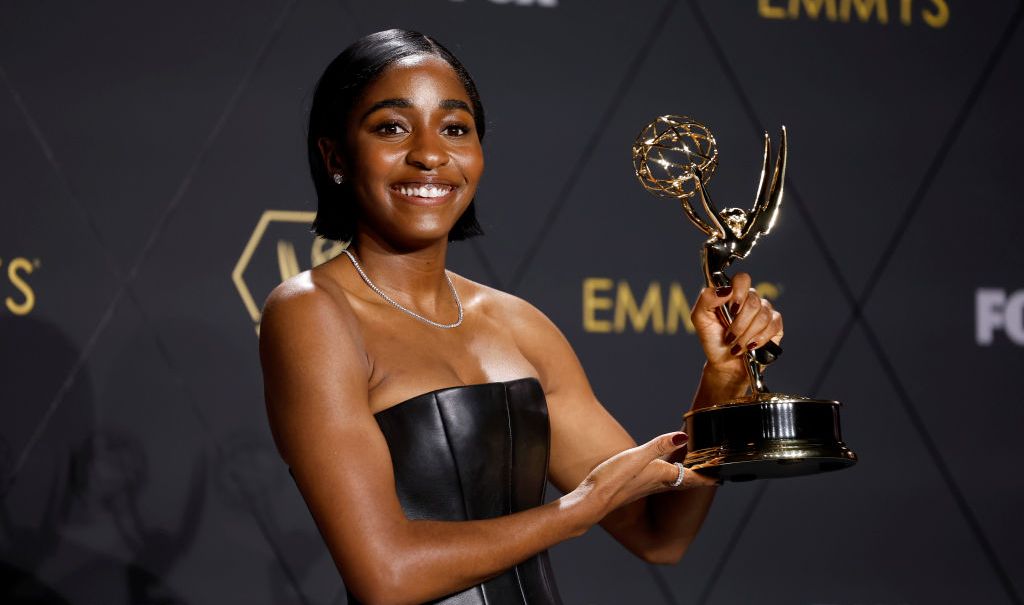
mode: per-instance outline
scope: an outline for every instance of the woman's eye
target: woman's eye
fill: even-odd
[[[402,125],[396,122],[387,122],[379,125],[375,130],[377,133],[387,136],[394,136],[406,132]]]
[[[469,132],[468,126],[461,124],[451,124],[444,128],[444,133],[450,136],[463,136]]]

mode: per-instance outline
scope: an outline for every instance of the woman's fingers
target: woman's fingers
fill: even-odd
[[[656,459],[651,464],[657,466],[658,477],[661,483],[666,487],[673,490],[681,490],[696,487],[702,487],[718,485],[718,480],[701,474],[690,469],[684,469],[683,474],[683,480],[681,484],[677,486],[671,485],[678,479],[680,471],[679,467],[675,464]]]
[[[783,334],[783,328],[782,315],[774,309],[769,301],[764,300],[764,306],[766,310],[766,316],[770,319],[765,327],[757,334],[751,338],[758,343],[757,347],[762,346],[769,341],[780,342]]]
[[[748,306],[748,300],[758,298],[756,291],[752,287],[752,281],[750,275],[744,272],[739,272],[732,277],[732,288],[730,300],[727,307],[729,314],[733,319],[733,325],[736,325],[736,319],[742,316],[744,307]],[[733,334],[738,335],[742,330]],[[728,338],[729,334],[728,332],[725,337]],[[741,326],[745,328],[745,323]]]
[[[688,438],[685,433],[678,431],[657,436],[645,443],[623,451],[609,458],[600,464],[595,470],[601,469],[600,473],[609,483],[624,482],[642,473],[652,460],[667,457],[673,452],[686,444]]]
[[[741,342],[741,337],[745,335],[757,319],[762,307],[760,298],[754,289],[748,287],[741,303],[733,302],[730,306],[730,312],[732,320],[725,337],[726,343],[735,349],[735,345],[739,344],[745,346],[746,342]]]
[[[678,431],[657,436],[645,443],[623,451],[609,458],[594,468],[581,484],[584,493],[597,508],[596,519],[602,518],[609,512],[645,496],[668,490],[674,490],[713,485],[715,481],[688,470],[684,471],[682,483],[676,487],[672,485],[679,476],[679,467],[665,458],[684,447],[688,439],[685,433]]]
[[[642,455],[648,461],[654,459],[666,457],[687,443],[688,437],[685,432],[678,431],[660,435],[652,439],[638,449],[644,452]]]
[[[650,464],[656,468],[656,470],[659,482],[666,487],[672,487],[672,484],[677,480],[679,473],[679,468],[676,464],[657,459]],[[681,485],[672,489],[678,489],[682,487]],[[685,472],[684,474],[684,482],[685,480]]]
[[[731,286],[719,288],[714,288],[706,287],[701,290],[691,309],[691,320],[699,322],[701,318],[707,318],[711,321],[718,321],[715,311],[717,308],[730,303],[733,291]]]
[[[707,487],[721,485],[720,481],[714,478],[702,474],[696,471],[690,469],[686,469],[682,485],[678,489],[686,489],[696,487]]]
[[[601,474],[610,484],[625,483],[648,472],[652,462],[661,462],[668,464],[665,460],[669,455],[685,445],[688,440],[688,436],[680,431],[658,435],[645,443],[621,452],[602,463],[599,467],[606,467]],[[644,480],[653,479],[647,475]]]
[[[739,355],[762,344],[756,340],[761,332],[767,328],[772,318],[770,309],[765,306],[766,301],[753,294],[747,300],[740,312],[739,321],[734,323],[735,327],[731,327],[730,332],[737,335],[730,351],[732,355]]]
[[[742,306],[750,291],[751,281],[749,274],[741,272],[732,277],[731,285],[718,288],[704,288],[699,295],[692,308],[694,313],[711,312],[724,304],[728,304],[730,309],[738,310]]]
[[[674,463],[666,461],[661,457],[673,452],[686,443],[688,439],[685,433],[679,432],[665,434],[653,439],[643,446],[648,449],[650,455],[656,456],[648,462],[647,470],[651,471],[655,480],[664,488],[677,490],[718,485],[718,480],[688,469],[683,470],[683,482],[677,486],[673,486],[680,474],[680,468]]]
[[[776,311],[768,300],[753,294],[747,297],[746,302],[735,318],[726,337],[730,342],[731,346],[730,353],[734,355],[741,355],[749,351],[763,346],[770,340],[780,342],[782,335],[782,315]]]
[[[733,277],[731,281],[732,293],[731,299],[728,307],[731,315],[735,317],[746,301],[752,292],[752,282],[751,277],[748,273],[742,272],[738,272]],[[756,298],[756,292],[753,293]]]

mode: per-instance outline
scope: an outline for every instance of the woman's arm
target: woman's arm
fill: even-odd
[[[646,539],[652,554],[647,558],[652,563],[673,564],[679,561],[695,538],[707,515],[716,492],[713,483],[710,489],[695,489],[657,493],[648,497],[643,513],[646,522],[639,531]],[[695,408],[740,397],[748,392],[748,383],[745,375],[739,376],[732,373],[719,374],[706,363],[692,404]],[[709,487],[710,479],[687,470],[687,479],[693,478],[696,486]],[[687,450],[683,449],[672,453],[666,460],[670,462],[683,462]]]
[[[316,287],[307,273],[280,286],[267,301],[261,326],[260,347],[268,414],[276,445],[288,465],[349,590],[363,601],[379,604],[419,603],[475,585],[567,538],[578,536],[626,498],[636,498],[663,488],[675,478],[675,467],[657,459],[675,450],[669,433],[619,456],[591,477],[581,476],[580,486],[553,502],[511,515],[486,520],[449,522],[406,519],[398,499],[388,446],[368,407],[367,388],[370,366],[363,349],[359,328],[348,306]]]
[[[564,492],[608,456],[635,445],[634,440],[597,400],[578,360],[565,338],[538,310],[519,314],[531,318],[519,331],[524,336],[521,346],[538,369],[547,394],[552,425],[552,450],[550,472],[552,482]],[[692,318],[708,359],[694,399],[694,407],[744,395],[748,385],[741,355],[733,355],[732,350],[738,344],[743,352],[748,344],[760,337],[764,343],[772,335],[781,339],[781,319],[766,302],[751,293],[749,275],[738,273],[733,280],[733,290],[718,297],[712,289],[705,289],[694,305]],[[660,491],[615,509],[602,519],[601,525],[631,552],[651,563],[675,563],[681,558],[699,530],[714,497],[714,480],[696,473],[686,473],[682,489]],[[734,327],[739,332],[733,341],[725,342],[726,333],[715,314],[715,308],[723,304],[737,304]],[[668,462],[682,461],[685,452],[678,450],[662,458]]]
[[[751,287],[751,277],[745,273],[736,273],[731,288],[716,290],[704,288],[693,307],[691,317],[707,358],[692,406],[697,408],[738,398],[748,393],[749,385],[745,364],[747,351],[762,346],[770,340],[779,343],[783,335],[782,317],[767,300],[759,297]],[[709,509],[715,490],[702,489],[683,492],[667,492],[655,494],[648,498],[647,511],[649,526],[653,531],[664,562],[673,563],[680,559],[694,538]],[[721,325],[715,309],[724,304],[731,305],[733,322],[728,329]],[[682,462],[686,452],[678,451],[667,457],[670,462]]]

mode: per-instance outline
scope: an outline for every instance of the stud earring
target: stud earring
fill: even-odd
[[[343,183],[344,179],[343,175],[340,173],[334,173],[333,175],[333,179],[335,183],[339,185]]]

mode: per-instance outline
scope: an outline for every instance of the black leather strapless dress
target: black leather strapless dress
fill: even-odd
[[[379,412],[375,417],[389,445],[399,500],[408,518],[453,521],[487,519],[528,509],[544,503],[550,442],[547,406],[541,385],[535,377],[506,382],[453,387],[425,393]],[[546,550],[481,584],[430,602],[445,605],[562,605]],[[353,595],[348,594],[349,605],[362,605]]]

